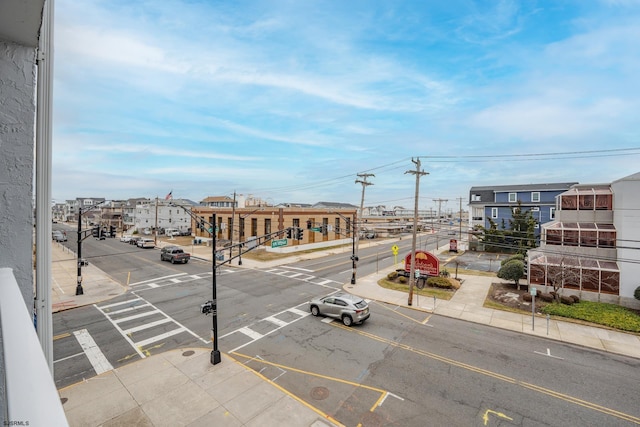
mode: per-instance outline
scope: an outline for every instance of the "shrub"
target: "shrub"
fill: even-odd
[[[580,298],[576,295],[571,295],[569,296],[573,301],[574,303],[578,303],[580,302]]]
[[[450,289],[454,287],[453,286],[450,280],[445,277],[430,277],[427,281],[427,285],[434,287],[446,289]]]
[[[522,295],[524,296],[522,297],[525,302],[531,302],[532,300],[532,295],[530,293],[526,293]]]
[[[549,293],[540,293],[539,296],[542,301],[548,302],[552,302],[554,299],[554,297]]]
[[[501,266],[503,266],[508,262],[514,260],[518,260],[524,262],[524,255],[522,254],[515,254],[517,255],[513,255],[501,261]]]
[[[450,274],[448,270],[446,269],[442,269],[440,272],[440,276],[446,278],[450,276]]]
[[[515,285],[519,285],[519,281],[524,275],[524,264],[522,260],[512,259],[502,265],[497,274],[497,277],[502,279],[507,280],[513,281]]]
[[[564,304],[570,305],[574,304],[574,300],[572,298],[562,295],[564,296],[560,296],[560,302]]]
[[[402,284],[406,284],[408,279],[404,276],[400,276],[399,278],[398,276],[398,282]]]
[[[640,286],[639,286],[635,289],[634,294],[635,299],[636,299],[640,300]]]
[[[397,271],[393,271],[389,273],[388,272],[387,279],[390,280],[394,280],[398,277],[398,273]]]
[[[543,313],[582,320],[606,326],[617,329],[633,332],[640,332],[640,316],[634,312],[623,307],[612,304],[582,301],[571,306],[560,304],[548,304],[542,310]]]

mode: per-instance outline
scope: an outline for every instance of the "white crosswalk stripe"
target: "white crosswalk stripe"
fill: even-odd
[[[212,272],[207,272],[198,274],[187,275],[187,273],[183,273],[151,279],[130,284],[129,286],[137,291],[147,290],[152,289],[181,284],[203,279],[210,279]],[[239,270],[231,269],[219,268],[216,270],[219,275],[224,275],[231,274]]]
[[[263,270],[263,272],[278,275],[292,279],[306,282],[312,284],[328,288],[335,290],[343,283],[330,279],[322,278],[309,274],[291,271],[290,269],[286,269],[286,267],[276,267]]]
[[[94,305],[111,323],[114,327],[142,358],[146,358],[145,348],[149,345],[181,333],[188,333],[205,344],[209,344],[209,342],[188,329],[146,300],[133,293],[136,298],[116,303],[106,304],[102,306]],[[128,307],[122,307],[127,304],[131,305]],[[157,333],[153,334],[155,328]]]

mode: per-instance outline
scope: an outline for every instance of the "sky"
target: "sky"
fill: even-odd
[[[472,186],[567,182],[596,183],[611,182],[640,171],[640,0],[471,1],[283,0],[226,1],[184,0],[55,0],[52,196],[56,202],[79,197],[102,197],[111,200],[173,196],[198,202],[209,196],[251,195],[271,203],[343,202],[359,206],[364,189],[364,205],[413,208],[419,170],[419,209],[437,207],[436,199],[448,199],[443,208],[457,208],[461,197],[465,206]],[[365,179],[373,185],[357,184],[358,174],[374,174]]]

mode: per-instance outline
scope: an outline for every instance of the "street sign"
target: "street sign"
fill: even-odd
[[[278,248],[276,247],[286,246],[288,242],[287,239],[275,239],[277,240],[272,240],[271,245],[272,248]]]
[[[312,226],[311,231],[318,232],[322,231],[322,228],[320,227],[313,227]]]
[[[212,233],[213,231],[213,227],[209,227],[208,230],[209,233]]]
[[[392,247],[392,251],[394,252],[398,252],[399,248],[397,245],[393,245]]]

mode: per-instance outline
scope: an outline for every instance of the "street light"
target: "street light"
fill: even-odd
[[[83,295],[84,293],[82,285],[82,266],[84,265],[84,261],[82,259],[82,242],[86,236],[83,236],[82,225],[82,208],[80,205],[78,213],[77,248],[77,277],[76,296]],[[106,202],[106,200],[88,208],[84,213],[86,213]]]
[[[355,247],[355,229],[352,224],[352,254],[351,258],[352,262],[352,271],[351,284],[354,285],[356,284],[356,261],[358,261],[358,257],[356,256]],[[329,213],[338,214],[345,222],[345,224],[349,222],[348,219],[339,213],[334,211],[330,211]]]

